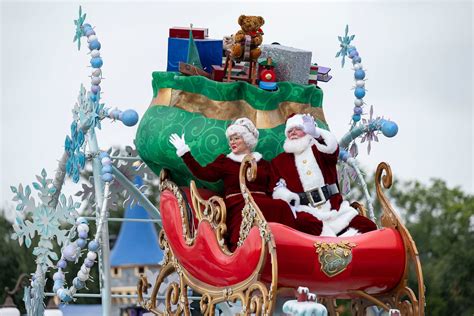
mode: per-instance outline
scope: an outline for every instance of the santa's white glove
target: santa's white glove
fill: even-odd
[[[184,133],[180,138],[177,134],[174,133],[170,136],[169,141],[176,149],[176,154],[180,157],[184,155],[186,153],[190,151],[190,150],[189,146],[185,143],[184,137]]]
[[[319,128],[317,128],[313,117],[310,115],[303,115],[303,125],[305,133],[310,135],[314,138],[319,138],[321,135]]]
[[[291,207],[296,209],[299,208],[300,204],[300,199],[299,195],[295,193],[290,191],[287,202],[289,203]]]

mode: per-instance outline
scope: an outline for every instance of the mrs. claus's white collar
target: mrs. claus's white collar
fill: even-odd
[[[232,152],[227,155],[227,157],[230,159],[237,162],[242,162],[243,158],[247,155],[245,154],[239,154],[237,155]],[[253,157],[255,158],[257,162],[262,158],[262,155],[260,153],[256,152],[252,152]]]

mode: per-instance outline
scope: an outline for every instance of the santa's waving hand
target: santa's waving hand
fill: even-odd
[[[323,222],[321,236],[348,236],[366,232],[376,229],[376,225],[367,218],[362,216],[343,199],[338,187],[336,166],[338,158],[339,148],[336,138],[328,131],[317,127],[313,117],[308,114],[297,114],[286,119],[284,151],[272,160],[273,186],[274,184],[273,198],[283,200],[290,204],[297,214],[302,212],[310,214],[319,220]]]

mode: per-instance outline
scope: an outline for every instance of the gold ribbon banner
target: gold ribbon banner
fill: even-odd
[[[208,118],[223,120],[234,120],[240,117],[246,117],[253,121],[258,129],[263,129],[272,128],[284,124],[289,115],[295,113],[306,113],[311,114],[314,118],[327,124],[324,115],[322,108],[318,108],[312,107],[308,104],[286,101],[280,103],[277,109],[267,111],[254,109],[246,100],[222,101],[212,100],[201,94],[194,93],[168,88],[160,88],[156,97],[152,99],[150,106],[155,106],[155,105],[175,107],[185,110],[189,112],[200,113]]]

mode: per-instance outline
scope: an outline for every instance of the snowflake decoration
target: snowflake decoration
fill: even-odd
[[[367,150],[368,154],[370,154],[371,148],[371,142],[373,141],[378,142],[378,139],[377,134],[379,133],[380,117],[378,117],[374,119],[373,116],[373,104],[370,109],[370,116],[368,120],[362,118],[363,124],[367,125],[367,131],[364,135],[361,140],[361,143],[368,142]]]
[[[341,50],[336,54],[336,58],[341,56],[342,58],[342,67],[344,66],[345,62],[345,58],[348,54],[349,53],[349,49],[353,47],[351,46],[350,45],[351,41],[355,38],[355,35],[348,36],[348,32],[349,28],[347,24],[345,29],[345,33],[344,37],[338,36],[340,43]]]
[[[79,180],[80,176],[80,171],[84,168],[86,159],[83,147],[85,139],[84,132],[78,126],[75,120],[71,125],[71,137],[66,136],[65,143],[65,151],[67,152],[68,156],[66,163],[66,173],[76,184]]]
[[[120,158],[114,158],[112,160],[115,166],[126,178],[132,182],[134,182],[135,177],[140,177],[146,182],[151,181],[153,175],[145,164],[140,161],[121,160]],[[110,185],[110,192],[109,209],[117,211],[121,203],[124,208],[135,206],[137,202],[133,197],[133,195],[118,181],[113,181]],[[86,200],[94,206],[95,200],[95,191],[93,178],[90,178],[88,184],[82,183],[82,190],[76,193],[75,196],[81,197],[82,201]],[[123,154],[120,149],[108,149],[110,156],[115,157],[123,156],[124,157],[137,157],[138,155],[137,150],[127,145]],[[137,188],[143,193],[146,195],[149,187],[145,184]]]
[[[35,200],[31,195],[32,191],[28,184],[24,189],[21,184],[17,187],[12,186],[11,189],[15,195],[13,201],[18,203],[16,209],[18,213],[13,226],[14,232],[10,238],[19,241],[20,246],[24,244],[29,248],[34,237],[39,236],[38,246],[34,248],[33,253],[37,258],[36,263],[44,267],[54,267],[52,260],[58,260],[57,254],[53,252],[53,245],[51,241],[55,238],[59,245],[67,243],[69,239],[69,230],[62,230],[60,225],[67,223],[73,225],[78,215],[77,209],[80,207],[80,203],[74,203],[72,197],[66,198],[64,194],[61,194],[57,205],[54,209],[48,205],[57,189],[52,184],[53,179],[47,179],[47,172],[43,169],[40,176],[36,176],[38,181],[32,184],[38,195],[40,202],[37,204]]]
[[[341,162],[337,165],[338,169],[338,178],[342,192],[340,192],[344,195],[348,195],[350,193],[351,189],[351,182],[355,181],[357,178],[357,173],[355,169],[350,165],[346,162]]]
[[[83,28],[83,24],[85,20],[86,16],[85,12],[82,16],[82,8],[80,5],[79,10],[79,18],[76,20],[74,20],[74,24],[76,25],[76,33],[74,37],[73,42],[77,41],[78,43],[78,50],[80,50],[80,47],[81,43],[80,38],[84,35]]]
[[[95,100],[94,98],[99,98],[100,94],[95,95],[90,92],[86,92],[85,88],[81,83],[80,91],[78,96],[78,100],[75,105],[73,109],[73,116],[74,120],[78,122],[82,129],[87,130],[97,128],[101,129],[100,121],[107,116],[105,107],[103,103],[99,103],[99,99]]]

